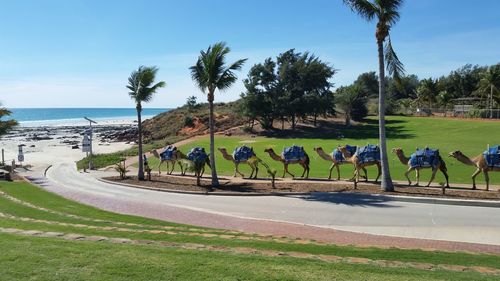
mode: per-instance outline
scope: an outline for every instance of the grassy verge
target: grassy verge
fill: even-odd
[[[339,263],[330,264],[319,261],[286,257],[271,258],[262,256],[178,249],[168,249],[141,245],[116,245],[85,241],[64,241],[48,238],[18,236],[10,234],[0,234],[0,264],[0,275],[7,280],[39,279],[46,280],[78,280],[82,279],[117,280],[205,279],[212,280],[331,280],[337,278],[355,280],[486,280],[490,277],[473,272],[461,273],[442,271],[426,271],[409,268],[385,268],[374,265],[366,265]],[[224,247],[246,247],[256,249],[295,252],[399,261],[500,268],[499,256],[461,253],[431,252],[416,250],[365,248],[318,244],[302,244],[290,242],[275,241],[271,238],[264,239],[258,236],[183,225],[133,216],[122,215],[104,211],[68,200],[25,183],[1,183],[0,191],[21,201],[16,202],[0,195],[0,212],[14,217],[0,219],[0,226],[29,230],[51,231],[133,239],[210,245]],[[149,232],[162,226],[171,227],[168,233]],[[114,226],[118,223],[132,223],[136,226],[121,225],[119,229],[101,227]],[[205,237],[199,233],[212,233],[213,237]],[[20,218],[30,218],[38,221],[30,221]],[[105,220],[100,222],[92,220]]]

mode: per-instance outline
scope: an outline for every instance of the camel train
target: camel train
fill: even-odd
[[[346,145],[335,148],[331,154],[326,153],[321,146],[312,148],[321,159],[330,162],[328,181],[332,179],[332,173],[335,168],[337,175],[336,179],[340,181],[340,166],[348,164],[353,165],[354,169],[353,175],[350,179],[354,181],[354,189],[358,185],[361,176],[368,182],[368,177],[366,167],[377,166],[378,173],[374,182],[378,182],[381,175],[380,150],[377,145],[355,146]],[[408,175],[415,170],[415,186],[420,186],[420,170],[431,169],[431,177],[425,186],[429,187],[434,180],[438,170],[442,173],[447,183],[441,187],[444,195],[445,188],[449,188],[449,178],[446,163],[439,153],[439,150],[430,148],[418,149],[408,157],[400,147],[391,149],[400,162],[408,167],[404,175],[408,182],[408,186],[412,186],[412,181]],[[193,170],[198,178],[202,177],[207,164],[210,168],[209,158],[203,148],[194,148],[186,155],[174,146],[168,146],[160,153],[153,149],[150,153],[160,160],[157,173],[161,174],[161,166],[166,162],[168,175],[172,174],[177,163],[180,168],[182,176],[189,170]],[[459,151],[450,152],[448,156],[456,159],[463,164],[477,167],[472,176],[472,189],[476,189],[476,177],[482,172],[485,178],[487,192],[489,188],[489,172],[500,171],[500,145],[489,148],[478,156],[473,158],[469,158]],[[239,146],[230,155],[226,148],[218,148],[224,159],[234,164],[234,177],[238,176],[245,177],[239,168],[240,163],[247,165],[251,168],[250,179],[258,179],[259,163],[264,166],[274,182],[276,171],[257,156],[252,147]],[[287,175],[295,177],[289,170],[289,165],[298,164],[303,168],[301,178],[308,179],[310,170],[310,157],[302,146],[294,145],[283,149],[282,153],[278,155],[272,147],[264,150],[272,160],[282,163],[283,167],[283,178]]]

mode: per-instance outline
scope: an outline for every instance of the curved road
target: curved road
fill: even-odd
[[[230,223],[243,224],[247,221],[258,220],[283,222],[337,230],[388,236],[451,241],[496,245],[500,245],[500,208],[477,207],[421,203],[398,202],[379,196],[344,194],[324,194],[320,193],[309,196],[293,196],[285,197],[269,196],[247,197],[191,195],[152,191],[114,185],[101,182],[96,179],[102,172],[97,172],[91,175],[77,172],[73,164],[62,163],[54,166],[47,171],[46,179],[38,178],[38,185],[69,198],[105,209],[124,213],[141,215],[184,223],[189,223],[208,226],[224,227],[224,218],[233,218],[228,223],[228,228],[238,228]]]

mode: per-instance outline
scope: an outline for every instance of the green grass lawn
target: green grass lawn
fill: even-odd
[[[271,257],[258,255],[216,252],[204,250],[190,250],[179,248],[169,248],[147,245],[113,244],[105,242],[69,241],[53,238],[32,237],[13,234],[0,233],[0,280],[215,280],[407,280],[491,280],[496,277],[472,272],[459,273],[445,270],[421,270],[409,268],[387,268],[378,266],[347,263],[328,263],[319,260],[287,257]],[[317,254],[411,262],[500,268],[499,256],[462,253],[431,252],[416,250],[366,248],[318,244],[303,244],[273,240],[273,238],[177,224],[133,216],[121,215],[104,211],[68,200],[25,183],[0,183],[0,191],[31,205],[13,201],[0,195],[0,213],[12,216],[0,218],[0,227],[90,235],[182,243],[193,243],[223,247],[246,247],[261,250],[271,250]],[[156,233],[148,231],[161,229],[166,226],[171,233]],[[122,229],[105,229],[104,226],[118,226]],[[203,237],[202,233],[212,233],[214,237]],[[232,233],[232,238],[222,237]],[[39,221],[27,221],[28,217]]]
[[[387,123],[388,149],[399,147],[403,148],[407,157],[418,147],[422,149],[426,146],[439,149],[447,165],[451,183],[472,183],[470,176],[476,169],[471,166],[467,166],[447,156],[450,151],[460,150],[469,157],[474,157],[482,153],[486,148],[488,144],[493,145],[500,143],[500,123],[496,122],[435,118],[402,117],[390,116]],[[274,148],[277,153],[281,153],[284,147],[294,145],[304,146],[311,159],[311,177],[327,178],[330,163],[322,159],[313,151],[313,147],[320,146],[330,154],[336,146],[346,144],[355,145],[378,144],[378,125],[376,119],[369,119],[367,123],[347,128],[339,125],[338,130],[345,138],[341,140],[336,139],[337,134],[331,135],[312,136],[308,138],[268,138],[264,137],[250,138],[218,136],[216,140],[216,147],[226,147],[230,152],[236,147],[245,144],[252,146],[259,157],[278,170],[278,176],[282,175],[282,164],[271,159],[263,150],[268,147]],[[389,154],[391,174],[393,179],[404,180],[404,173],[408,167],[401,164],[394,154]],[[222,175],[232,175],[234,167],[232,163],[222,158],[218,150],[216,163],[218,172]],[[182,151],[187,152],[191,147],[201,146],[208,150],[209,142],[208,138],[179,147]],[[352,173],[352,165],[342,165],[341,170],[341,178],[348,178]],[[491,184],[500,184],[500,173],[490,173]],[[302,170],[299,165],[291,165],[291,170],[296,176],[300,176]],[[430,170],[426,170],[421,173],[421,184],[430,178]],[[376,167],[369,167],[369,178],[373,180],[376,175]],[[158,163],[157,159],[150,159],[150,166],[156,170]],[[438,172],[435,182],[444,183],[444,177]],[[241,165],[245,175],[249,175],[250,169],[245,165]],[[478,178],[478,183],[484,183],[484,178],[481,174]],[[266,176],[265,170],[259,176]],[[333,177],[337,176],[334,171]]]

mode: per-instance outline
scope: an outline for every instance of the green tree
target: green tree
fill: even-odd
[[[237,78],[234,72],[241,69],[246,60],[247,59],[241,59],[227,66],[225,61],[230,49],[225,43],[220,42],[211,46],[205,51],[202,50],[195,65],[190,68],[192,78],[202,92],[206,93],[209,105],[209,120],[210,142],[210,160],[212,175],[212,186],[217,187],[219,183],[216,170],[215,161],[214,133],[215,129],[214,112],[214,95],[216,90],[223,91],[229,88],[237,79]]]
[[[381,155],[382,173],[382,177],[381,186],[384,191],[393,191],[394,187],[389,170],[389,163],[387,154],[386,139],[385,116],[385,102],[386,96],[385,73],[385,64],[387,63],[388,72],[398,81],[403,74],[404,70],[403,66],[393,49],[390,37],[390,30],[400,18],[399,9],[404,0],[344,0],[343,2],[362,17],[369,21],[377,18],[376,32],[375,34],[378,48],[379,70],[379,134]],[[388,39],[385,48],[383,43]]]
[[[315,122],[318,116],[334,114],[333,94],[330,89],[332,85],[329,81],[336,72],[334,68],[317,57],[308,53],[298,53],[291,49],[277,56],[275,63],[270,57],[264,63],[253,65],[244,83],[247,91],[242,96],[244,101],[243,106],[249,107],[242,111],[250,118],[257,118],[264,128],[272,128],[273,120],[281,120],[283,130],[285,118],[289,120],[294,130],[299,118],[313,117]]]
[[[367,116],[368,111],[366,106],[368,95],[366,90],[358,83],[354,83],[353,85],[341,87],[337,89],[335,97],[337,106],[344,112],[345,118],[345,126],[351,126],[351,120],[360,121]]]
[[[417,99],[422,102],[426,102],[428,104],[429,110],[432,108],[432,104],[435,102],[439,92],[438,83],[438,81],[431,78],[427,78],[429,79],[425,79],[421,80],[420,84],[417,89],[416,91],[417,95]]]
[[[198,106],[197,101],[197,97],[195,96],[192,96],[188,97],[186,101],[186,105],[189,111],[193,111]]]
[[[143,102],[149,102],[153,98],[153,94],[157,92],[158,89],[164,87],[166,84],[163,80],[155,84],[155,80],[158,69],[157,67],[152,67],[140,66],[137,70],[133,71],[128,79],[128,84],[126,87],[130,90],[129,94],[136,104],[138,127],[138,156],[139,160],[138,177],[139,180],[144,180],[143,150],[142,145],[142,124],[141,115]]]
[[[6,108],[0,107],[0,137],[5,134],[13,128],[18,125],[18,122],[16,120],[10,119],[6,120],[2,120],[2,119],[11,115],[13,113]],[[1,103],[0,105],[1,107]]]
[[[487,102],[489,111],[489,118],[492,118],[492,111],[494,100],[498,98],[498,95],[500,87],[500,64],[499,64],[488,67],[489,68],[481,73],[481,78],[478,84],[477,93],[483,97],[486,97]]]

